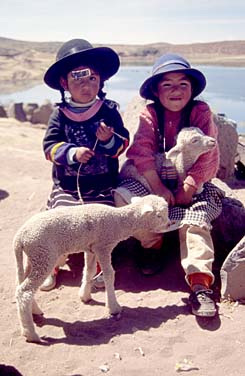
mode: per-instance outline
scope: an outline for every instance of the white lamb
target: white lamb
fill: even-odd
[[[167,203],[163,198],[153,195],[149,195],[141,198],[135,198],[131,204],[120,208],[116,208],[100,204],[93,204],[60,208],[39,213],[30,218],[18,231],[14,238],[14,250],[16,258],[18,285],[16,291],[16,298],[19,317],[23,334],[28,342],[40,342],[40,338],[35,331],[32,314],[43,314],[35,301],[34,294],[53,268],[58,257],[65,253],[72,253],[85,252],[85,263],[79,295],[83,302],[88,302],[91,298],[91,282],[95,273],[97,257],[103,271],[106,291],[106,305],[112,315],[119,313],[121,308],[116,299],[114,288],[114,271],[111,264],[111,252],[119,242],[133,236],[139,230],[144,228],[148,231],[163,232],[169,225]],[[25,271],[23,265],[23,252],[27,257],[27,267]]]
[[[178,180],[178,185],[182,183],[187,175],[187,173],[192,166],[202,154],[206,153],[216,146],[216,140],[212,137],[205,135],[199,127],[185,127],[178,134],[175,146],[165,153],[165,155],[158,153],[156,156],[156,160],[157,170],[160,174],[162,163],[166,166],[175,166]],[[146,179],[143,175],[140,175],[132,160],[126,160],[121,169],[120,176],[123,179],[131,177],[141,182],[141,184],[147,188],[150,193],[152,191]]]

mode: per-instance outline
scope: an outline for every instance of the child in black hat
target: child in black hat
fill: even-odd
[[[212,240],[210,233],[211,223],[221,212],[222,207],[220,190],[208,181],[215,176],[219,165],[219,151],[217,143],[213,149],[199,157],[197,161],[188,172],[182,186],[174,190],[171,186],[172,181],[160,178],[167,175],[162,169],[160,174],[157,168],[156,154],[166,152],[175,145],[177,133],[184,127],[198,127],[207,135],[217,139],[217,128],[213,121],[211,110],[206,103],[194,99],[205,89],[206,79],[202,72],[191,67],[189,63],[181,56],[174,54],[165,54],[158,59],[153,67],[152,75],[141,86],[140,93],[143,98],[151,101],[143,110],[139,118],[139,125],[132,144],[127,151],[127,156],[147,181],[152,193],[165,197],[169,205],[169,216],[173,223],[167,231],[179,229],[181,263],[186,275],[186,280],[192,291],[190,298],[192,313],[198,316],[214,316],[216,312],[215,304],[211,296],[212,291],[210,287],[214,281],[214,276],[212,272],[212,265],[214,258],[214,252]],[[163,234],[148,234],[143,232],[137,236],[145,250],[141,259],[141,271],[146,275],[152,274],[158,271],[162,265],[156,254],[160,254],[163,240]],[[130,202],[132,196],[140,196],[150,194],[148,190],[139,182],[129,177],[121,182],[115,192],[114,197],[117,207]],[[202,192],[198,193],[200,187],[204,186]]]
[[[50,117],[48,127],[43,142],[43,147],[46,158],[53,163],[53,188],[48,200],[47,208],[51,209],[61,206],[77,205],[92,203],[101,203],[109,205],[115,205],[111,191],[117,185],[118,171],[118,156],[127,148],[129,141],[129,133],[124,127],[122,119],[118,111],[116,103],[106,99],[103,90],[104,82],[118,71],[120,64],[118,56],[115,51],[107,47],[100,47],[94,48],[88,41],[81,39],[73,39],[63,44],[57,54],[56,61],[47,71],[44,77],[45,83],[52,88],[61,91],[61,100]],[[45,291],[51,290],[56,284],[56,276],[58,269],[65,262],[66,254],[62,260],[58,260],[54,270],[41,287]]]

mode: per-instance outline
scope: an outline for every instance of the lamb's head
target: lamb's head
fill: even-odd
[[[205,135],[201,129],[197,127],[186,127],[181,130],[178,135],[176,143],[176,147],[181,151],[188,154],[196,157],[197,160],[200,155],[201,155],[207,152],[212,149],[216,146],[216,140],[212,137]]]
[[[156,195],[151,194],[143,197],[133,197],[131,200],[132,205],[134,206],[135,210],[139,211],[140,215],[145,218],[145,229],[148,231],[152,231],[161,233],[168,227],[170,223],[168,215],[168,204],[164,198]]]

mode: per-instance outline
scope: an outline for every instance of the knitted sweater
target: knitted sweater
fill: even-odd
[[[68,107],[60,107],[55,109],[49,120],[48,128],[44,137],[43,143],[43,147],[46,158],[53,162],[53,180],[56,185],[60,185],[63,189],[74,190],[76,189],[77,174],[80,164],[70,161],[68,156],[70,149],[82,146],[94,149],[95,155],[87,163],[83,163],[79,171],[81,190],[87,190],[95,188],[100,189],[108,186],[115,185],[118,173],[118,157],[125,149],[128,146],[129,134],[126,128],[124,128],[121,117],[114,103],[107,100],[103,102],[98,99],[87,111],[79,113],[70,111]],[[114,134],[112,138],[107,142],[98,141],[96,138],[96,131],[102,119],[108,127],[113,127],[115,132],[123,138],[121,138]]]
[[[132,144],[129,148],[126,154],[127,158],[132,159],[139,172],[142,174],[147,171],[152,170],[156,170],[155,155],[159,150],[159,134],[157,116],[154,107],[154,103],[146,106],[139,116],[139,125]],[[219,165],[219,151],[218,146],[207,153],[200,156],[196,162],[188,172],[185,182],[186,183],[198,189],[202,184],[208,181],[216,175]],[[203,102],[197,101],[190,114],[190,126],[199,127],[205,134],[217,139],[218,132],[209,106]],[[164,130],[165,142],[168,149],[175,145],[175,141],[178,129],[180,117],[180,113],[173,113],[166,111],[164,119]]]

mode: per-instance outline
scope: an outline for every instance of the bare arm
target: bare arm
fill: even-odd
[[[175,202],[175,201],[174,197],[172,193],[169,189],[165,187],[160,178],[156,170],[148,170],[144,172],[144,176],[147,180],[154,194],[158,195],[166,199],[166,200],[170,206],[174,206]]]

